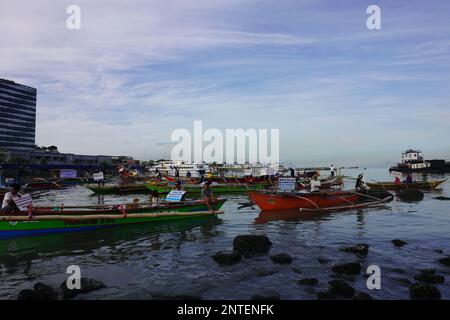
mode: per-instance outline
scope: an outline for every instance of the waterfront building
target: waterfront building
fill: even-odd
[[[37,89],[5,79],[0,79],[0,149],[28,150],[34,149],[35,145],[36,111],[36,105]]]

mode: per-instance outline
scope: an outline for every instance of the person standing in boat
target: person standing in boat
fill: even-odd
[[[150,198],[152,206],[157,206],[159,202],[159,194],[157,190],[153,190],[151,194],[151,200]]]
[[[355,187],[356,191],[360,192],[361,193],[367,193],[368,188],[363,178],[363,174],[359,174],[359,175],[356,181]]]
[[[330,169],[330,173],[331,177],[335,177],[336,173],[336,169],[334,168],[333,164],[331,164]]]
[[[21,194],[20,192],[21,186],[18,184],[13,184],[10,192],[7,192],[4,196],[2,204],[1,211],[6,212],[10,212],[19,211],[19,210],[13,199],[15,197],[21,198]]]
[[[405,180],[404,179],[404,183],[409,184],[409,183],[413,183],[413,179],[411,175],[412,174],[408,174]]]
[[[190,179],[192,176],[191,172],[188,170],[186,173],[186,177]]]
[[[318,176],[316,175],[315,174],[310,182],[310,191],[313,192],[318,192],[320,190],[321,184],[320,180],[318,180]]]
[[[211,181],[207,181],[204,185],[201,191],[201,196],[204,201],[209,209],[210,211],[214,211],[212,206],[218,201],[212,192],[212,191],[210,188]]]

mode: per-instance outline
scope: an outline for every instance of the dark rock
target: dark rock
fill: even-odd
[[[413,277],[415,280],[431,284],[443,283],[445,280],[445,278],[443,276],[437,275],[433,272],[423,272]]]
[[[354,295],[353,300],[373,300],[372,296],[371,296],[368,294],[364,292],[358,292]]]
[[[280,297],[278,293],[273,291],[266,291],[268,292],[263,292],[258,294],[254,294],[251,298],[251,300],[280,300]]]
[[[393,240],[392,241],[393,245],[397,247],[402,247],[408,243],[404,241],[399,239],[395,239]]]
[[[391,279],[397,282],[401,285],[405,287],[409,287],[410,286],[412,282],[409,279],[397,277],[395,277],[391,278]]]
[[[439,259],[438,261],[442,264],[448,266],[450,266],[450,257],[446,257],[446,258]]]
[[[443,250],[441,249],[436,249],[432,251],[435,251],[433,252],[439,253],[443,253]]]
[[[318,260],[319,263],[323,265],[329,263],[329,259],[323,257],[319,257]]]
[[[57,300],[58,298],[58,293],[51,287],[47,285],[40,282],[39,282],[34,285],[34,290],[27,289],[20,291],[18,296],[18,300]]]
[[[203,297],[194,295],[186,294],[181,294],[177,295],[157,295],[153,297],[160,300],[202,300],[202,298]]]
[[[280,254],[271,255],[270,258],[273,261],[280,264],[288,264],[292,262],[292,258],[287,254],[283,253],[278,253]]]
[[[322,292],[317,292],[317,299],[322,300],[332,300],[337,299],[337,297],[328,291],[320,291]]]
[[[353,253],[364,255],[367,255],[368,253],[369,245],[365,244],[356,244],[356,245],[349,247],[344,247],[340,248],[341,251]]]
[[[332,271],[339,274],[354,275],[360,274],[361,272],[361,264],[357,262],[349,262],[351,263],[346,263],[334,265],[332,268]]]
[[[107,287],[101,282],[93,279],[84,278],[81,278],[80,282],[80,289],[71,289],[67,288],[67,284],[65,280],[61,285],[60,288],[62,292],[64,299],[70,299],[80,294],[88,293],[97,290]]]
[[[293,271],[298,274],[302,274],[302,270],[299,268],[292,268]]]
[[[441,298],[441,294],[439,290],[435,287],[428,284],[422,283],[413,283],[409,288],[410,294],[410,298],[416,300],[432,300],[439,299]]]
[[[20,300],[37,300],[37,298],[35,294],[35,291],[30,289],[24,289],[19,292],[17,299]]]
[[[300,285],[317,285],[319,283],[318,279],[314,278],[303,278],[305,279],[301,279],[296,282]]]
[[[398,196],[401,200],[408,202],[415,201],[419,201],[423,200],[424,196],[424,193],[421,191],[419,190],[409,189],[407,190],[403,190],[399,191]]]
[[[435,198],[435,199],[440,200],[445,200],[443,201],[448,200],[446,201],[450,200],[450,197],[440,196],[436,197]]]
[[[241,259],[241,255],[239,253],[232,251],[222,251],[215,253],[212,257],[218,264],[225,265],[230,265],[238,263]]]
[[[328,282],[329,288],[329,292],[332,294],[345,298],[352,298],[355,293],[355,292],[354,288],[349,285],[349,284],[342,280],[331,280]]]
[[[392,271],[396,273],[402,274],[406,274],[406,271],[400,268],[393,268]]]
[[[252,254],[267,253],[269,250],[272,244],[268,237],[263,235],[240,235],[234,238],[233,244],[233,248],[237,251],[246,254]]]

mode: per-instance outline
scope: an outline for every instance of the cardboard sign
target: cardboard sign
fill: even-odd
[[[14,202],[21,212],[22,211],[28,211],[28,207],[30,204],[33,205],[33,202],[31,196],[28,194],[24,194],[20,197],[14,196],[13,199]]]
[[[101,173],[94,173],[93,176],[94,181],[97,181],[104,180],[104,176],[103,172],[99,172]]]
[[[186,192],[187,191],[179,190],[171,190],[167,195],[165,199],[167,201],[181,201],[182,199],[182,198]]]
[[[280,177],[278,180],[278,187],[279,191],[291,191],[295,190],[296,184],[296,178],[292,177]]]

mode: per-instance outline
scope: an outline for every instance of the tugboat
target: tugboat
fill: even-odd
[[[450,162],[443,160],[424,160],[423,154],[421,150],[417,149],[409,149],[402,153],[402,157],[401,162],[394,166],[389,169],[390,172],[394,171],[404,173],[412,173],[416,172],[423,173],[441,173],[450,172]]]

